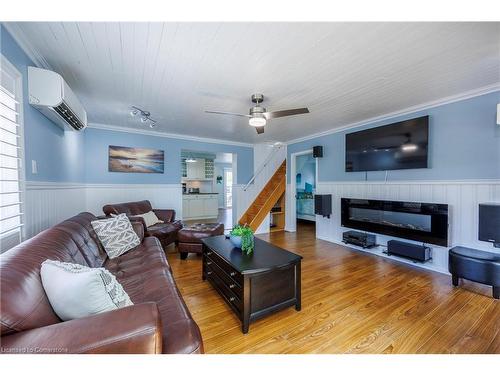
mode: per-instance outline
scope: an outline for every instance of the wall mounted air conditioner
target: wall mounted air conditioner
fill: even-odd
[[[84,130],[87,126],[87,115],[85,110],[78,99],[62,77],[58,74],[52,71],[34,67],[28,67],[28,81],[29,103],[48,118],[65,130],[74,130],[79,131]]]

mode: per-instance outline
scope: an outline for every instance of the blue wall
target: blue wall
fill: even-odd
[[[85,139],[83,133],[65,132],[40,113],[28,103],[27,66],[36,66],[17,44],[4,27],[0,24],[0,46],[1,52],[21,73],[23,77],[23,97],[25,152],[26,170],[26,180],[31,181],[84,182],[84,161],[83,159]],[[38,174],[31,174],[31,160],[37,160]]]
[[[306,150],[318,145],[323,146],[324,157],[319,160],[318,169],[318,178],[320,182],[333,181],[364,181],[366,172],[345,172],[345,134],[350,132],[374,127],[426,115],[430,116],[429,169],[398,170],[388,171],[388,180],[452,180],[475,179],[500,179],[500,126],[496,125],[496,106],[500,101],[500,91],[492,93],[429,109],[372,123],[359,127],[288,145],[288,159],[292,153]],[[385,172],[368,172],[368,181],[384,180]],[[290,182],[290,173],[288,173],[288,182]]]
[[[107,183],[181,183],[181,165],[180,150],[184,149],[214,152],[224,152],[237,153],[237,175],[239,184],[246,184],[253,174],[253,148],[183,140],[94,129],[87,129],[83,132],[65,132],[28,104],[27,66],[36,66],[18,45],[4,27],[0,24],[0,41],[1,53],[23,74],[23,98],[26,174],[26,180],[33,181]],[[132,174],[108,172],[108,145],[154,148],[165,149],[165,174]],[[31,174],[31,160],[37,160],[38,174]]]
[[[186,149],[192,151],[220,152],[237,154],[237,184],[247,184],[253,173],[253,148],[178,139],[96,129],[85,129],[85,155],[86,183],[106,183],[157,184],[161,183],[170,184],[177,184],[181,182],[181,150]],[[108,172],[108,145],[161,149],[165,151],[165,168],[163,174],[126,173]]]

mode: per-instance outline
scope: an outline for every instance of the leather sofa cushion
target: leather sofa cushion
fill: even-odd
[[[162,318],[163,342],[163,353],[190,353],[199,351],[202,344],[198,328],[194,322],[181,296],[178,291],[165,255],[156,237],[147,237],[140,246],[119,258],[107,260],[105,267],[114,274],[129,296],[134,304],[152,301],[156,302]]]
[[[54,229],[65,232],[72,238],[90,267],[101,267],[107,258],[107,255],[94,230],[90,222],[96,219],[96,217],[89,213],[82,213],[67,220],[52,228]]]
[[[41,282],[40,273],[41,264],[47,259],[56,260],[84,265],[89,265],[83,255],[80,245],[84,244],[84,236],[80,238],[75,235],[69,234],[64,228],[68,223],[64,222],[41,233],[29,240],[2,254],[0,270],[1,326],[1,334],[11,333],[44,326],[60,322],[49,303]],[[78,243],[73,239],[78,238]],[[96,243],[90,246],[95,247]]]
[[[152,226],[148,227],[148,234],[152,236],[159,237],[167,236],[168,235],[172,233],[176,233],[178,231],[182,228],[182,223],[179,221],[173,221],[175,222],[167,223],[159,223]]]

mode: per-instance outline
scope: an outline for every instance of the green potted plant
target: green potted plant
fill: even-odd
[[[237,225],[231,230],[230,235],[230,240],[236,248],[240,248],[243,252],[247,254],[251,254],[254,248],[254,234],[253,230],[249,227],[245,225]]]

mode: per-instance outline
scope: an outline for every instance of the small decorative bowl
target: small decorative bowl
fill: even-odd
[[[241,236],[230,235],[230,240],[235,247],[237,248],[241,248],[241,244],[242,240]]]

